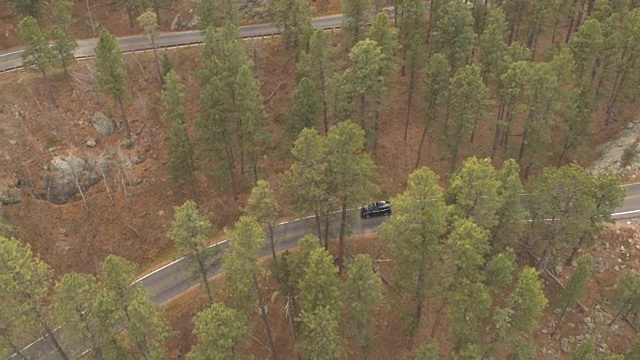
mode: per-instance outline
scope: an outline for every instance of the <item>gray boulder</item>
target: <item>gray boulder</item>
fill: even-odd
[[[4,205],[8,205],[17,203],[21,201],[22,199],[22,195],[21,190],[15,187],[11,186],[12,187],[7,187],[2,189],[0,193],[0,203]]]
[[[92,117],[91,122],[94,127],[100,134],[104,136],[108,136],[113,133],[115,127],[114,122],[101,112],[97,111]]]
[[[95,184],[101,180],[103,174],[107,175],[112,158],[109,156],[102,156],[96,159],[84,160],[72,155],[64,157],[58,156],[53,158],[44,171],[43,182],[44,187],[42,197],[48,201],[57,204],[63,204],[76,199],[76,195],[80,192],[80,188],[84,192],[91,186]]]

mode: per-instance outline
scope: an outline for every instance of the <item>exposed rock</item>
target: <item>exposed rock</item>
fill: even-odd
[[[103,136],[107,136],[113,133],[115,127],[114,122],[101,112],[97,111],[92,117],[91,122],[95,129]]]
[[[607,267],[603,259],[601,258],[595,258],[594,261],[594,268],[596,272],[600,273],[604,272],[607,268]]]
[[[562,270],[563,270],[563,266],[561,265],[557,265],[553,267],[553,270],[554,274],[558,275],[561,274]]]
[[[625,176],[631,176],[635,175],[640,167],[640,157],[636,155],[640,152],[638,141],[635,140],[640,136],[640,122],[636,123],[631,123],[623,132],[624,135],[610,142],[605,145],[600,159],[596,161],[591,170],[592,173],[596,174],[612,172]]]
[[[174,31],[179,29],[180,26],[181,14],[178,13],[174,18],[170,26],[170,30]]]
[[[568,353],[570,352],[570,347],[569,342],[567,338],[561,338],[560,341],[560,347],[563,353]]]
[[[96,146],[97,144],[95,139],[88,139],[85,143],[86,146],[92,148]]]
[[[22,194],[20,189],[13,186],[10,186],[1,188],[0,197],[0,203],[4,205],[8,205],[17,203],[22,200]]]
[[[12,139],[11,141],[10,139],[10,144],[12,145],[16,145],[17,143],[17,141]]]
[[[189,29],[195,29],[198,23],[199,19],[198,15],[194,15],[192,19],[185,24],[185,26]]]
[[[63,204],[74,199],[80,188],[84,192],[92,185],[100,181],[102,174],[107,174],[112,160],[110,155],[104,156],[94,159],[84,160],[72,155],[64,157],[60,156],[55,156],[46,167],[43,176],[43,183],[44,187],[42,195],[43,198],[55,204]]]

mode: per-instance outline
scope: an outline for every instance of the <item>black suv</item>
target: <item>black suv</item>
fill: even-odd
[[[362,218],[369,218],[375,216],[388,216],[392,214],[391,203],[388,201],[379,201],[363,207],[362,206],[360,210]]]

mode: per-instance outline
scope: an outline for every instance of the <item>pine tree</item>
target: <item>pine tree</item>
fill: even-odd
[[[451,177],[446,197],[453,208],[453,216],[457,218],[469,219],[473,220],[476,224],[486,229],[490,229],[497,224],[497,214],[498,210],[502,204],[502,199],[499,193],[500,183],[497,172],[489,158],[481,159],[474,157],[469,157]]]
[[[497,329],[483,358],[487,358],[493,350],[495,345],[499,343],[507,347],[516,356],[523,359],[532,358],[535,353],[535,349],[532,340],[532,335],[538,326],[538,320],[547,304],[547,300],[544,295],[542,288],[543,284],[535,269],[530,267],[525,267],[520,274],[518,282],[515,288],[509,297],[506,307],[498,311],[496,315]]]
[[[566,314],[566,312],[576,304],[584,294],[586,289],[587,283],[591,274],[591,268],[593,264],[593,259],[588,255],[578,260],[576,269],[572,273],[568,281],[560,299],[560,303],[559,303],[561,311],[552,335],[556,333]]]
[[[317,235],[323,239],[322,222],[322,217],[326,215],[332,205],[329,196],[329,190],[330,180],[328,175],[326,158],[328,149],[327,139],[319,134],[316,129],[303,129],[291,150],[294,160],[290,168],[283,174],[282,181],[285,192],[288,196],[293,207],[299,215],[305,215],[309,213],[315,216]],[[325,231],[325,247],[328,247],[328,235]]]
[[[333,264],[333,257],[325,250],[321,248],[313,251],[310,255],[308,261],[308,266],[305,276],[300,280],[301,306],[301,313],[298,318],[303,330],[298,344],[300,351],[310,359],[337,359],[341,351],[339,328],[339,322],[342,305],[340,299],[339,282],[337,276],[338,269]]]
[[[515,249],[522,233],[524,228],[524,221],[527,214],[522,205],[521,196],[523,192],[523,187],[520,177],[520,170],[516,161],[512,159],[508,159],[503,162],[498,175],[500,182],[498,190],[498,194],[502,201],[500,207],[497,211],[497,222],[495,226],[490,229],[492,235],[490,236],[493,254],[499,253],[509,248]]]
[[[497,71],[500,69],[503,58],[503,54],[506,48],[505,39],[507,29],[507,25],[504,10],[500,7],[490,7],[488,14],[486,27],[478,39],[478,45],[481,55],[482,78],[485,85],[492,83]]]
[[[315,83],[307,77],[303,77],[298,83],[298,85],[292,96],[292,103],[287,115],[287,127],[285,131],[286,135],[293,141],[295,141],[303,128],[308,128],[315,129],[321,114],[323,105]]]
[[[208,219],[200,214],[197,209],[197,205],[193,201],[189,200],[179,207],[174,207],[175,215],[168,235],[174,242],[179,251],[186,256],[186,260],[193,275],[198,276],[206,291],[209,301],[213,304],[213,295],[212,290],[208,281],[207,269],[212,258],[217,255],[215,247],[208,247],[208,237],[211,232],[211,225]]]
[[[460,150],[465,143],[462,136],[470,135],[470,142],[473,143],[478,124],[489,117],[488,111],[491,103],[486,86],[482,83],[481,70],[477,65],[473,64],[459,69],[452,77],[449,84],[448,92],[448,117],[447,122],[452,129],[452,134],[446,134],[450,137],[449,146],[451,153],[451,167],[452,171],[456,170],[458,163]]]
[[[297,75],[299,79],[306,77],[310,79],[319,93],[319,98],[322,104],[322,108],[324,129],[324,134],[328,133],[329,127],[328,80],[335,71],[338,64],[332,59],[338,50],[331,44],[331,33],[318,28],[311,36],[309,43],[309,51],[303,52],[297,67]]]
[[[69,63],[75,60],[74,51],[79,47],[75,39],[64,32],[62,28],[55,26],[51,30],[50,34],[54,42],[51,46],[52,51],[57,59],[61,64],[63,68],[65,77],[67,78],[70,88],[71,84],[68,72],[68,67]]]
[[[350,45],[353,45],[361,41],[364,35],[364,27],[369,24],[371,15],[371,4],[370,0],[346,0],[341,3],[342,13],[344,14],[345,18],[342,28],[348,35],[350,39]]]
[[[336,200],[341,210],[339,237],[338,264],[341,272],[343,268],[347,220],[348,209],[364,202],[377,192],[377,187],[371,180],[374,176],[375,166],[371,157],[365,150],[365,133],[357,124],[346,120],[331,128],[327,136],[327,171],[329,182],[329,195]]]
[[[103,344],[114,335],[112,331],[99,332],[108,327],[97,324],[99,320],[95,313],[98,288],[98,281],[93,275],[72,272],[62,276],[56,284],[52,308],[57,324],[65,324],[59,330],[61,334],[60,339],[65,343],[72,344],[87,344],[97,359],[103,359]]]
[[[153,303],[148,293],[142,292],[128,305],[129,320],[125,339],[125,343],[129,343],[131,347],[135,349],[141,359],[150,360],[159,360],[166,359],[168,354],[164,343],[173,335],[168,321],[163,315],[159,306]]]
[[[417,360],[439,360],[440,358],[439,354],[438,345],[436,342],[428,342],[420,347],[418,350]]]
[[[223,257],[223,268],[226,286],[231,306],[239,311],[243,316],[247,317],[258,307],[260,312],[272,359],[277,358],[263,297],[258,278],[260,274],[261,267],[258,257],[259,250],[262,249],[264,233],[256,219],[252,217],[242,216],[235,225],[235,230],[226,232],[229,240],[229,246]]]
[[[255,218],[262,226],[267,228],[268,234],[268,239],[274,262],[278,259],[276,258],[275,235],[276,220],[279,213],[280,207],[274,194],[267,181],[263,180],[258,180],[256,185],[252,190],[244,210],[248,216]]]
[[[523,21],[528,11],[530,6],[530,2],[526,0],[506,0],[504,3],[504,7],[510,34],[507,44],[510,45],[518,39],[519,31]]]
[[[54,19],[57,25],[61,27],[66,34],[68,31],[68,25],[71,23],[72,19],[70,11],[74,4],[74,1],[70,0],[54,0],[49,3],[49,11]]]
[[[40,19],[42,14],[42,10],[43,2],[40,0],[7,0],[6,2],[13,5],[18,13],[22,17],[32,17],[36,19]]]
[[[535,57],[537,46],[537,41],[543,30],[545,22],[549,14],[552,12],[557,1],[555,0],[539,0],[531,3],[531,12],[528,17],[527,15],[529,31],[528,29],[527,46],[531,49],[532,55],[532,61]]]
[[[434,26],[430,34],[431,38],[431,52],[435,53],[439,52],[445,54],[454,72],[469,62],[476,35],[473,29],[474,19],[468,7],[460,1],[456,1],[446,0],[443,4],[439,4],[437,12],[438,16]]]
[[[398,41],[398,30],[390,25],[388,15],[384,12],[380,12],[375,17],[370,29],[365,33],[365,38],[375,41],[380,47],[382,53],[386,56],[388,60],[392,61],[396,51],[401,47]]]
[[[198,342],[187,355],[187,360],[221,360],[234,359],[235,355],[234,348],[237,343],[247,332],[247,328],[243,317],[238,311],[218,303],[213,303],[209,308],[197,313],[193,320],[195,325],[193,332],[196,335]]]
[[[264,100],[260,92],[259,85],[251,71],[247,65],[242,65],[238,71],[234,87],[235,95],[236,114],[238,126],[238,142],[240,154],[240,165],[241,173],[244,173],[245,163],[245,158],[247,164],[252,171],[254,178],[254,186],[258,180],[257,166],[259,155],[264,153],[265,144],[268,134],[262,129],[266,116],[263,104]]]
[[[171,126],[170,135],[168,140],[169,144],[168,154],[169,160],[167,167],[172,183],[179,187],[185,184],[190,184],[192,188],[195,201],[198,203],[199,199],[196,186],[194,154],[194,150],[187,131],[185,110],[183,104],[185,93],[184,87],[181,82],[180,78],[174,70],[170,70],[165,77],[162,99],[166,110],[166,117]]]
[[[575,34],[570,38],[569,47],[571,50],[577,67],[576,74],[581,84],[591,84],[595,77],[599,62],[601,61],[603,44],[604,39],[603,36],[602,24],[597,19],[589,18],[583,23]]]
[[[59,342],[53,335],[54,329],[51,322],[51,315],[47,306],[47,297],[50,290],[53,272],[51,268],[32,252],[29,245],[24,245],[20,240],[0,237],[0,291],[3,309],[11,309],[10,313],[0,312],[3,327],[7,326],[6,332],[0,333],[0,338],[16,351],[21,349],[20,343],[24,339],[21,337],[34,331],[33,335],[39,335],[44,332],[47,340],[52,344],[60,357],[65,360],[70,358]]]
[[[380,278],[373,270],[372,260],[368,255],[358,254],[353,261],[348,267],[348,282],[345,284],[347,311],[350,316],[351,330],[356,337],[356,341],[359,347],[362,358],[367,359],[373,345],[373,325],[374,320],[372,311],[382,303],[382,283]]]
[[[137,18],[138,23],[150,39],[153,51],[156,66],[159,78],[160,84],[164,83],[163,82],[163,77],[160,65],[160,60],[158,55],[155,41],[155,37],[159,27],[158,22],[157,14],[150,9],[148,9]]]
[[[446,57],[440,53],[435,53],[429,60],[426,70],[426,81],[423,98],[426,105],[426,109],[422,120],[423,126],[423,131],[416,159],[415,169],[420,166],[420,158],[425,141],[427,137],[427,133],[437,117],[442,104],[446,103],[447,97],[446,93],[450,79],[451,68]]]
[[[307,51],[309,39],[313,31],[313,26],[311,22],[311,10],[308,1],[302,0],[270,0],[268,4],[268,8],[271,18],[273,24],[282,30],[282,37],[286,48],[293,52],[297,60],[300,51]]]
[[[613,325],[617,319],[621,316],[629,318],[635,316],[640,313],[640,278],[636,275],[626,274],[616,283],[614,293],[611,299],[613,305],[618,310],[613,319],[609,322],[609,326]]]
[[[421,320],[424,302],[427,295],[429,268],[441,255],[439,240],[445,229],[446,225],[447,207],[444,201],[443,190],[438,184],[438,176],[427,168],[420,168],[412,173],[409,177],[406,190],[391,201],[394,206],[394,215],[382,224],[379,230],[379,236],[388,247],[391,255],[396,261],[392,282],[396,284],[399,295],[409,294],[414,308],[409,330],[413,332],[418,329]]]
[[[47,70],[54,66],[55,62],[55,54],[49,44],[46,34],[41,33],[37,20],[31,16],[27,16],[21,20],[18,29],[22,42],[23,48],[22,57],[24,65],[28,67],[33,66],[39,70],[43,77],[50,98],[54,106],[58,107],[57,101],[52,91],[50,81],[47,75]]]
[[[575,350],[571,354],[571,360],[596,360],[595,353],[595,346],[593,337],[588,337],[585,341],[578,345]]]
[[[236,1],[228,0],[203,0],[198,2],[196,9],[196,13],[198,16],[198,21],[196,25],[198,29],[203,30],[209,27],[216,28],[223,27],[230,23],[233,26],[238,27],[243,17]]]
[[[126,95],[126,72],[123,63],[122,55],[118,44],[114,36],[104,29],[101,32],[95,50],[95,62],[97,73],[97,82],[100,89],[105,95],[113,97],[119,106],[125,127],[127,141],[131,138],[131,133],[128,120],[124,108],[123,100]]]
[[[349,54],[349,58],[352,64],[345,74],[350,93],[357,104],[356,106],[360,125],[367,132],[367,138],[372,139],[373,145],[373,153],[375,156],[377,145],[380,107],[388,86],[388,76],[391,72],[393,68],[393,63],[389,61],[389,57],[383,53],[382,48],[373,40],[369,39],[365,39],[354,46]],[[372,118],[372,125],[368,120]]]

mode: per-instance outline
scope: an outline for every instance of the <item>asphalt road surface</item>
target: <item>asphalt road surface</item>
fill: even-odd
[[[200,44],[202,37],[200,31],[184,31],[186,32],[162,33],[157,34],[155,40],[158,49],[167,48],[172,48],[196,44]],[[118,42],[123,53],[130,53],[136,51],[142,51],[151,49],[151,42],[146,35],[118,38]],[[20,68],[22,67],[22,52],[21,48],[13,48],[0,53],[0,73]],[[276,27],[270,24],[258,24],[240,27],[240,33],[243,38],[265,37],[281,33]],[[315,28],[330,29],[341,27],[343,15],[334,15],[325,17],[315,18],[312,21]],[[78,43],[79,46],[75,52],[75,58],[84,58],[93,57],[97,39],[79,40]]]

